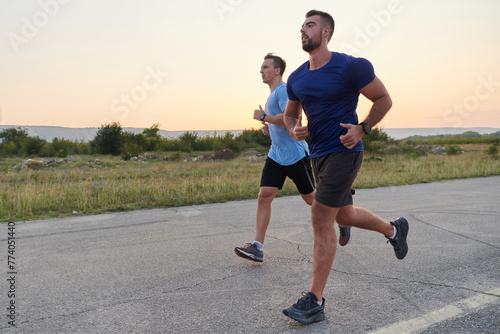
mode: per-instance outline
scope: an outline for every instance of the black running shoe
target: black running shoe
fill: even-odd
[[[398,259],[403,259],[406,255],[408,251],[408,247],[406,239],[409,229],[409,225],[407,221],[404,217],[400,217],[400,218],[393,222],[390,223],[395,226],[397,230],[395,239],[388,238],[388,242],[390,242],[394,249],[395,254]]]
[[[349,226],[339,226],[340,234],[339,238],[339,242],[340,246],[344,246],[349,242],[351,235],[350,230],[351,232],[351,227]]]
[[[350,241],[351,235],[351,227],[349,226],[341,226],[339,225],[340,234],[339,239],[339,244],[340,246],[344,246]],[[356,191],[355,189],[351,188],[351,194],[354,195]]]
[[[259,251],[256,245],[254,244],[247,243],[244,247],[235,247],[234,251],[238,256],[251,260],[258,262],[263,262],[263,251]]]
[[[317,305],[317,297],[313,293],[309,292],[307,293],[303,292],[303,297],[298,300],[298,302],[291,307],[284,310],[283,309],[283,313],[289,317],[304,324],[310,324],[310,323],[323,321],[325,318],[324,312],[325,298],[322,299],[322,305]]]

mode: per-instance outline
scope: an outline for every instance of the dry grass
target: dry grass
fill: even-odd
[[[11,167],[20,161],[11,160],[3,160],[1,164],[2,175],[0,179],[0,222],[19,221],[127,210],[161,207],[170,207],[248,199],[257,197],[261,172],[265,158],[240,157],[230,161],[218,162],[151,161],[146,163],[140,162],[122,162],[113,157],[101,157],[101,162],[94,163],[95,157],[79,156],[73,161],[54,167],[22,172]],[[386,156],[381,161],[367,155],[355,184],[355,188],[368,188],[430,182],[441,180],[500,175],[500,160],[491,158],[484,154],[484,147],[479,145],[461,145],[467,151],[463,154],[454,156],[440,155],[432,155],[416,158],[407,158],[400,156]],[[280,195],[297,195],[295,187],[288,179]]]

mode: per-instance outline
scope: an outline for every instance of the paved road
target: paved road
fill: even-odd
[[[7,252],[8,224],[0,225],[0,320],[0,333],[328,333],[499,333],[500,299],[500,176],[386,188],[359,190],[355,196],[356,204],[368,208],[389,221],[403,215],[410,221],[409,252],[405,260],[397,260],[384,237],[372,232],[355,230],[350,244],[339,248],[325,293],[327,319],[320,323],[304,326],[284,316],[280,311],[295,302],[310,283],[313,240],[309,209],[299,197],[276,198],[265,250],[265,263],[258,264],[236,257],[232,248],[253,240],[256,200],[219,204],[15,223],[15,274],[8,274]],[[9,312],[15,319],[16,328],[9,325]],[[7,310],[11,301],[15,302],[15,311]],[[16,294],[9,298],[9,289]]]

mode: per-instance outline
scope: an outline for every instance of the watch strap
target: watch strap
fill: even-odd
[[[366,133],[364,134],[369,134],[371,132],[371,128],[370,124],[369,124],[366,122],[360,122],[362,123],[358,123],[362,126],[364,132]]]

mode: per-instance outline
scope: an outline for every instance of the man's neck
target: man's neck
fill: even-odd
[[[281,76],[277,76],[272,82],[268,83],[271,93],[282,81],[282,77]]]
[[[320,68],[327,64],[330,60],[332,56],[332,52],[326,47],[321,47],[321,46],[309,53],[309,70],[315,70]]]

